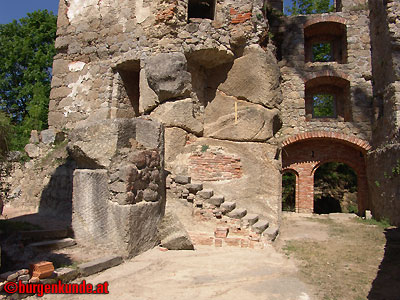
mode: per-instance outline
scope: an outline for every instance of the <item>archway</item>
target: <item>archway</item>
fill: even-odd
[[[362,215],[369,206],[367,187],[367,182],[365,164],[365,154],[370,149],[370,145],[366,142],[357,138],[333,132],[307,132],[290,138],[283,143],[283,152],[282,156],[283,172],[293,170],[298,174],[297,183],[296,212],[314,212],[314,175],[319,166],[328,162],[338,162],[347,164],[354,170],[357,175],[357,200],[358,212]]]
[[[344,163],[332,162],[326,162],[328,163],[320,164],[314,173],[314,213],[321,214],[340,212],[349,213],[358,213],[357,200],[357,176],[355,171],[351,167]]]

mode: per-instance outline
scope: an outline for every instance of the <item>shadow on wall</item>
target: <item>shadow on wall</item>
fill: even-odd
[[[76,167],[76,163],[72,158],[68,157],[64,163],[56,168],[51,177],[49,182],[42,192],[39,207],[38,214],[46,219],[50,219],[56,220],[54,225],[58,227],[69,228],[71,227],[72,219],[72,203],[73,181],[73,174]]]
[[[372,287],[369,293],[368,298],[370,300],[398,300],[400,293],[400,228],[394,228],[392,229],[387,229],[385,233],[386,237],[386,243],[384,257],[380,265],[379,270],[377,276],[373,282]]]

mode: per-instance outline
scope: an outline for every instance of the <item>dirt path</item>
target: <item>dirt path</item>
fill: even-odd
[[[303,300],[312,299],[309,287],[296,278],[297,270],[293,263],[270,247],[263,250],[256,250],[236,248],[215,248],[203,246],[194,251],[172,251],[162,252],[158,249],[154,249],[143,254],[128,262],[99,274],[88,277],[87,281],[95,284],[109,281],[110,295],[47,295],[41,299],[105,299],[110,297],[116,299],[231,299]]]
[[[197,247],[196,251],[170,251],[164,252],[157,248],[149,251],[121,265],[85,279],[94,285],[108,281],[110,295],[47,295],[40,299],[107,299],[111,297],[115,299],[153,300],[160,299],[223,299],[308,300],[353,300],[370,299],[374,300],[391,299],[396,300],[396,286],[400,286],[397,278],[391,283],[393,287],[388,287],[388,281],[398,270],[393,263],[393,256],[384,255],[386,242],[383,227],[361,223],[349,215],[339,214],[320,216],[293,214],[284,214],[280,237],[276,242],[262,250],[232,247],[217,248],[206,246]],[[399,249],[397,238],[390,249]]]

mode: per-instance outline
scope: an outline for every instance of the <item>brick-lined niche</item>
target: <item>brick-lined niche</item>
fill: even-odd
[[[188,7],[188,21],[192,18],[196,18],[209,19],[213,20],[214,19],[215,11],[215,0],[189,0]]]
[[[330,19],[312,20],[304,25],[305,55],[305,62],[335,62],[343,64],[347,62],[347,32],[346,25],[342,23],[340,18],[336,17],[331,17]]]
[[[236,155],[228,154],[220,147],[210,147],[207,145],[203,145],[193,152],[190,158],[190,174],[192,179],[200,181],[212,181],[229,180],[241,178],[243,173],[241,163],[241,159]]]
[[[344,78],[333,76],[321,76],[308,80],[305,84],[305,101],[306,119],[307,121],[316,120],[329,120],[334,119],[337,121],[351,121],[352,117],[350,101],[350,82]]]

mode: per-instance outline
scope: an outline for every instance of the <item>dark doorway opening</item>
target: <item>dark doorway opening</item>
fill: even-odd
[[[316,171],[314,175],[314,213],[321,214],[335,213],[339,212],[350,213],[358,213],[357,194],[357,176],[354,170],[346,164],[335,162],[330,162],[321,165]]]
[[[214,18],[215,2],[215,0],[189,0],[188,11],[188,20],[192,18],[198,18],[209,19],[213,20]]]
[[[296,176],[294,173],[290,172],[285,172],[282,176],[282,211],[284,211],[295,212],[296,192]]]

